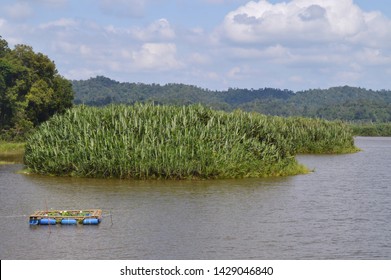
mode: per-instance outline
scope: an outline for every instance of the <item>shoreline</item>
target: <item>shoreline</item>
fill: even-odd
[[[26,143],[24,142],[12,142],[0,141],[0,165],[9,164],[16,164],[23,163],[23,159],[25,151],[25,147]]]

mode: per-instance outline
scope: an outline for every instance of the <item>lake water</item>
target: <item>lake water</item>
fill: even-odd
[[[197,181],[133,181],[62,178],[17,174],[23,165],[0,165],[0,259],[233,259],[391,259],[391,138],[370,138],[358,137],[355,144],[364,151],[347,155],[307,155],[298,157],[298,161],[315,170],[311,174],[282,178]],[[28,215],[37,210],[54,209],[83,209],[98,208],[104,210],[104,220],[97,226],[28,226]]]

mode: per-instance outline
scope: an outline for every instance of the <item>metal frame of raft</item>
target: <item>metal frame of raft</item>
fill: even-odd
[[[98,209],[91,209],[87,210],[61,210],[35,211],[34,214],[29,216],[29,225],[53,225],[57,224],[68,225],[75,225],[79,224],[88,225],[97,225],[101,222],[102,218],[102,210]]]

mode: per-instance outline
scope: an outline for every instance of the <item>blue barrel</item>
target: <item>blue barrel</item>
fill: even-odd
[[[95,218],[87,218],[83,220],[83,225],[95,225],[99,224],[100,220],[99,222],[99,219]]]
[[[38,225],[39,221],[38,219],[30,219],[29,222],[30,225]]]
[[[77,220],[75,219],[62,219],[61,222],[62,225],[75,225],[77,224]]]
[[[56,220],[55,219],[45,218],[43,219],[41,219],[39,223],[41,225],[54,225],[56,224]]]

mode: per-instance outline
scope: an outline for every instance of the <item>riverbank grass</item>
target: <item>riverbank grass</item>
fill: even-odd
[[[358,136],[368,136],[387,137],[391,137],[391,122],[387,122],[389,123],[353,123],[349,124],[353,132],[353,135]]]
[[[25,150],[25,143],[23,142],[10,142],[0,141],[0,164],[7,164],[22,163]]]
[[[0,141],[0,154],[19,154],[24,153],[25,143],[26,142],[10,142]]]

